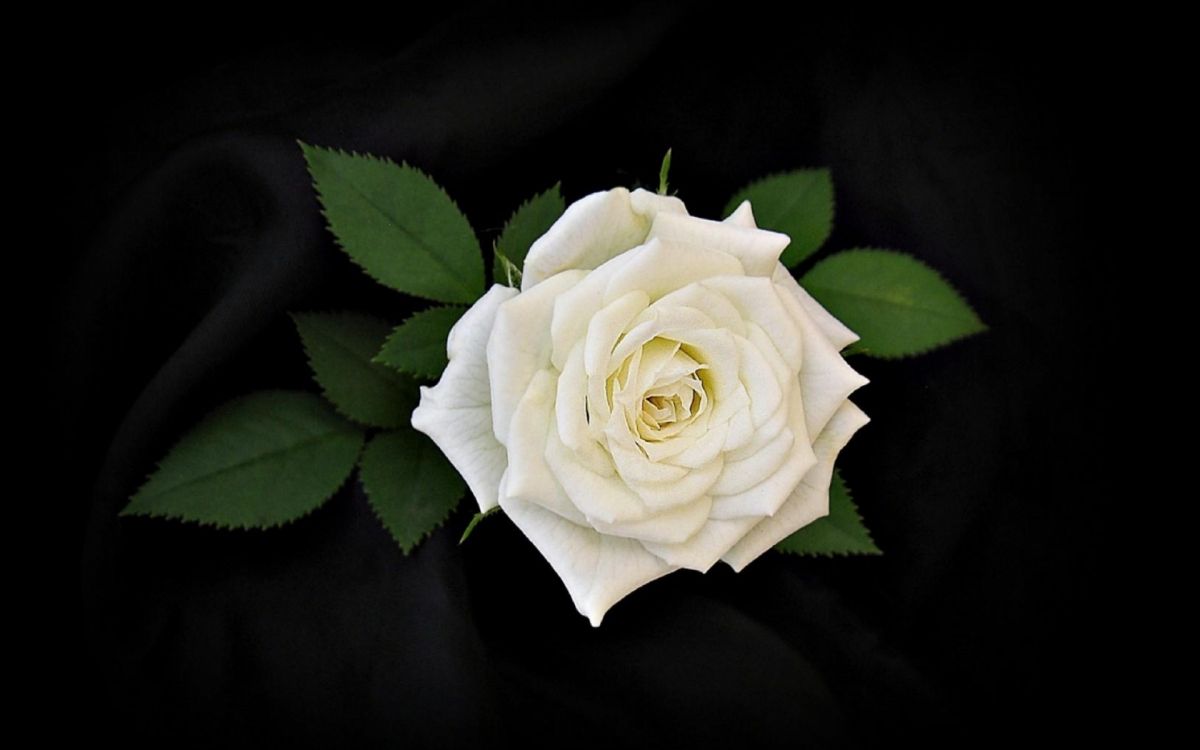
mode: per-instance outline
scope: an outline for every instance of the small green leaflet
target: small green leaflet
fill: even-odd
[[[499,505],[484,512],[479,512],[475,513],[464,530],[459,542],[460,545],[465,542],[472,533],[477,525],[484,519],[496,514],[500,510]]]
[[[672,149],[669,147],[660,165],[658,195],[667,195],[669,187],[668,182],[668,177],[671,164]]]
[[[876,249],[853,249],[823,259],[801,278],[800,284],[830,312],[861,337],[846,353],[861,353],[883,358],[894,358],[919,354],[987,329],[985,325],[965,301],[937,272],[911,256],[892,251]]]
[[[833,187],[829,169],[804,169],[773,175],[752,183],[737,192],[727,205],[724,215],[728,216],[745,200],[750,200],[757,226],[789,235],[791,241],[782,254],[780,260],[785,266],[792,268],[817,251],[829,236],[832,230],[834,211]]]
[[[209,524],[222,528],[265,529],[291,522],[313,511],[331,497],[351,473],[363,444],[363,432],[337,414],[318,395],[297,391],[271,390],[254,393],[231,400],[209,414],[175,445],[119,515],[159,517]]]
[[[466,492],[466,485],[450,463],[428,437],[411,429],[405,428],[376,435],[365,448],[359,463],[361,480],[371,506],[391,535],[406,554],[445,521]]]
[[[548,230],[565,211],[565,201],[561,193],[560,184],[556,184],[549,189],[532,197],[518,208],[507,222],[495,245],[494,279],[496,283],[509,282],[508,286],[520,286],[520,270],[531,245]],[[505,261],[517,270],[516,278],[512,279],[512,270],[505,267]]]
[[[363,425],[386,428],[407,425],[416,403],[416,383],[409,378],[372,360],[379,351],[391,329],[385,322],[364,314],[349,312],[335,313],[291,313],[299,333],[315,379],[326,396],[339,412]]]
[[[467,219],[440,186],[416,168],[371,155],[352,154],[299,142],[332,233],[352,260],[383,285],[413,295],[437,301],[470,304],[484,292],[483,260],[478,241]]]
[[[466,310],[460,307],[434,307],[411,315],[404,323],[394,329],[374,361],[425,379],[437,379],[447,364],[447,341],[450,330]]]
[[[803,527],[777,544],[774,549],[784,552],[806,555],[819,555],[882,554],[866,528],[851,497],[849,490],[839,472],[835,469],[830,487],[829,514]]]

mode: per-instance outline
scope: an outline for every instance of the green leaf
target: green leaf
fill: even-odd
[[[466,492],[466,486],[458,473],[432,441],[422,434],[409,428],[376,435],[363,452],[360,462],[360,477],[372,508],[405,554],[445,521]]]
[[[407,425],[417,398],[417,384],[410,378],[372,360],[380,350],[391,329],[387,323],[361,313],[290,313],[299,332],[316,381],[332,404],[347,417],[368,426],[388,428]]]
[[[510,276],[503,264],[502,257],[519,270],[523,267],[525,258],[533,242],[543,235],[565,211],[565,202],[560,189],[560,182],[548,189],[529,199],[516,210],[505,226],[495,245],[496,254],[493,277],[498,284]]]
[[[671,163],[672,149],[668,148],[660,166],[658,195],[667,195],[668,189],[668,177]]]
[[[485,512],[479,512],[475,513],[464,530],[459,542],[460,545],[465,542],[472,533],[477,525],[484,519],[490,517],[501,509],[497,506]]]
[[[449,332],[465,311],[463,307],[434,307],[414,314],[399,326],[394,329],[374,361],[426,379],[435,379],[441,374],[448,362],[446,349]]]
[[[779,260],[790,269],[817,251],[828,237],[832,229],[834,210],[833,187],[829,169],[804,169],[769,176],[748,185],[736,193],[727,205],[724,216],[730,215],[745,199],[750,201],[757,225],[761,228],[785,233],[792,239]]]
[[[777,544],[774,549],[793,554],[818,555],[883,554],[872,539],[853,501],[849,490],[839,472],[835,469],[830,487],[829,514],[803,527]]]
[[[937,272],[911,256],[892,251],[876,249],[853,249],[828,257],[817,264],[800,280],[800,284],[834,315],[860,336],[852,351],[878,357],[891,358],[915,355],[985,330],[986,326],[964,300]]]
[[[381,284],[406,293],[438,301],[454,303],[471,303],[483,293],[484,281],[481,249],[469,222],[446,193],[432,179],[414,167],[371,155],[350,154],[299,142],[332,232],[351,259]]]
[[[299,519],[327,501],[351,473],[363,444],[364,434],[337,414],[318,395],[297,391],[270,390],[257,392],[228,401],[195,425],[169,452],[119,515],[168,518],[225,528],[266,529]]]

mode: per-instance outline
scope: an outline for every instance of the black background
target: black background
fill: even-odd
[[[1114,732],[1128,699],[1112,601],[1115,491],[1097,477],[1107,442],[1100,342],[1114,333],[1109,291],[1116,252],[1097,235],[1103,137],[1093,128],[1108,105],[1100,48],[1068,28],[995,17],[959,24],[804,12],[792,21],[746,6],[648,5],[577,23],[550,13],[514,13],[489,4],[421,12],[355,41],[326,35],[372,22],[329,15],[320,34],[271,35],[192,28],[77,46],[79,62],[45,119],[88,129],[66,149],[54,227],[68,241],[55,317],[55,428],[72,471],[59,474],[77,558],[59,691],[91,732],[132,743],[497,745],[503,742],[781,744],[833,747],[1077,739]],[[352,485],[303,522],[270,533],[229,533],[114,515],[171,442],[217,403],[259,387],[312,387],[287,310],[368,309],[396,323],[420,303],[375,286],[347,261],[324,230],[295,139],[405,159],[429,171],[462,206],[487,243],[519,201],[561,179],[568,200],[615,185],[655,185],[662,152],[673,146],[672,184],[694,214],[716,218],[733,190],[764,173],[809,165],[833,169],[838,213],[829,247],[882,246],[909,251],[939,269],[977,308],[991,331],[912,361],[854,363],[872,382],[854,398],[872,418],[839,460],[884,557],[812,560],[768,554],[737,575],[721,565],[706,575],[680,571],[635,592],[592,630],[549,567],[507,520],[490,521],[459,548],[468,504],[410,558],[403,558]]]

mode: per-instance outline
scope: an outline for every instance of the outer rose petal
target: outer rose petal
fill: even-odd
[[[533,243],[525,259],[522,280],[522,291],[527,290],[554,274],[571,269],[593,270],[609,259],[643,242],[657,213],[664,212],[687,214],[683,202],[671,196],[660,196],[640,188],[632,192],[624,188],[615,189],[590,194],[571,204],[545,234]]]
[[[857,430],[869,422],[869,418],[854,404],[847,400],[839,408],[812,446],[818,460],[775,514],[762,520],[722,557],[735,571],[741,571],[745,566],[793,532],[829,513],[829,490],[835,459]]]
[[[571,522],[539,506],[513,498],[500,501],[502,509],[548,561],[566,586],[579,612],[588,618],[594,627],[598,627],[604,615],[611,606],[639,587],[677,569],[648,551],[636,540],[606,535]]]
[[[797,299],[821,330],[838,351],[861,338],[821,306],[807,291],[802,288],[784,265],[777,261],[771,275],[772,280],[789,290]],[[756,228],[757,224],[749,200],[744,200],[723,222],[741,227]]]
[[[447,342],[449,362],[437,385],[420,387],[421,401],[410,417],[413,428],[430,436],[464,478],[483,512],[497,506],[497,486],[508,464],[505,448],[497,441],[493,430],[491,396],[486,350],[497,310],[503,302],[517,295],[516,289],[494,284],[490,290],[473,305],[451,329]]]

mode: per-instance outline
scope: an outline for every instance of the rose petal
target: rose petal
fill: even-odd
[[[738,347],[740,360],[739,378],[745,387],[750,400],[751,415],[754,424],[757,429],[775,414],[783,400],[784,394],[780,379],[758,346],[741,336],[734,336],[734,340]]]
[[[411,417],[412,428],[429,435],[463,477],[483,512],[497,506],[497,485],[507,465],[506,451],[495,437],[486,347],[499,306],[517,294],[516,289],[494,284],[460,319],[451,329],[447,342],[448,365],[434,387],[422,386],[420,402]]]
[[[771,278],[776,284],[786,290],[806,311],[835,349],[839,351],[854,342],[858,341],[860,337],[829,312],[798,283],[791,273],[783,264],[778,263]]]
[[[537,505],[512,498],[501,503],[503,510],[550,564],[565,585],[578,611],[590,620],[592,626],[599,626],[606,612],[618,601],[647,583],[677,569],[648,551],[636,540],[601,534],[593,529],[578,525]]]
[[[708,520],[711,498],[702,495],[694,501],[659,512],[639,521],[608,523],[594,519],[589,519],[593,528],[602,533],[620,536],[646,542],[671,544],[685,542],[701,530]]]
[[[657,195],[639,188],[632,193],[623,187],[615,189],[593,193],[573,202],[546,233],[532,244],[524,262],[521,291],[529,290],[544,280],[564,270],[588,270],[595,269],[614,256],[642,243],[657,212],[687,213],[684,204],[678,198]]]
[[[661,238],[665,244],[679,246],[695,252],[706,252],[714,250],[726,253],[739,260],[746,273],[755,276],[770,277],[785,247],[791,242],[786,234],[724,222],[720,222],[684,214],[661,213],[655,218],[646,239]]]
[[[614,273],[605,291],[604,299],[606,303],[634,290],[644,290],[653,301],[690,283],[704,279],[728,275],[743,276],[744,268],[738,259],[721,251],[675,243],[654,238],[647,240],[644,244],[629,251],[627,260]]]
[[[807,427],[810,435],[818,435],[835,412],[851,393],[867,383],[868,379],[853,369],[832,344],[820,331],[815,322],[794,298],[784,295],[784,306],[799,328],[804,350],[802,367],[799,373],[800,390],[802,394]]]
[[[642,542],[645,548],[669,564],[683,568],[706,572],[761,519],[755,517],[720,520],[710,519],[700,531],[684,542],[671,544],[666,543]]]
[[[724,222],[743,227],[754,228],[758,228],[752,210],[750,200],[743,200],[733,212],[729,216],[724,219]]]
[[[508,468],[499,501],[502,506],[506,496],[517,497],[526,502],[534,502],[574,522],[586,525],[588,520],[577,509],[550,471],[545,458],[547,439],[550,429],[550,421],[554,418],[555,378],[552,370],[546,369],[535,374],[529,388],[516,409],[510,430],[511,441],[508,450]]]
[[[578,458],[590,470],[603,476],[612,476],[615,471],[611,458],[598,441],[603,435],[603,425],[598,425],[594,431],[589,422],[587,411],[589,381],[584,370],[583,342],[579,342],[574,349],[557,381],[557,395],[555,408],[558,434],[563,443],[575,453]],[[607,402],[602,395],[600,401],[607,412]],[[598,413],[593,406],[592,414]]]
[[[857,430],[869,422],[869,418],[852,402],[844,401],[813,445],[817,462],[774,515],[763,519],[722,557],[735,571],[740,571],[753,560],[795,531],[829,513],[829,490],[835,459]]]
[[[550,278],[533,289],[520,293],[494,311],[495,323],[486,346],[490,377],[490,385],[495,435],[500,444],[506,443],[509,424],[516,407],[536,372],[550,364],[550,329],[554,303],[559,294],[575,285],[586,275],[586,271],[566,271]]]
[[[804,407],[798,389],[791,393],[788,429],[795,435],[790,452],[779,464],[777,470],[759,483],[739,492],[724,494],[715,494],[711,518],[722,519],[750,516],[768,516],[774,514],[805,475],[818,461],[804,425]],[[743,467],[747,470],[761,470],[751,457]]]
[[[647,310],[647,319],[663,310],[671,308],[683,308],[693,310],[708,317],[713,322],[708,326],[726,329],[736,334],[745,335],[745,320],[735,307],[722,295],[713,291],[700,282],[687,285],[676,290],[655,301]]]
[[[648,514],[646,506],[637,494],[617,475],[604,476],[590,470],[573,451],[562,443],[555,424],[551,422],[551,428],[547,438],[546,459],[549,468],[572,502],[585,515],[608,523],[643,520]]]
[[[803,344],[800,330],[786,306],[783,293],[771,280],[758,277],[723,277],[704,280],[703,285],[727,298],[746,321],[756,324],[768,334],[791,371],[799,371],[803,361]]]

